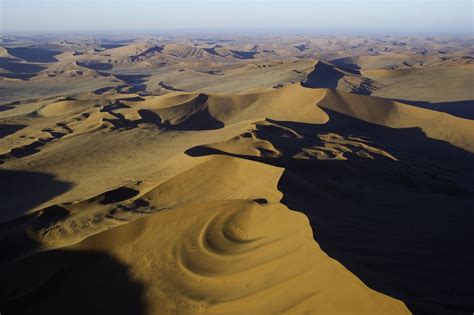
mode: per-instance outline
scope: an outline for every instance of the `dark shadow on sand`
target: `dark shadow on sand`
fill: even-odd
[[[239,51],[231,50],[232,54],[237,58],[242,59],[254,59],[255,55],[259,53],[258,52],[250,51]]]
[[[141,109],[137,111],[141,119],[133,120],[128,119],[122,114],[113,111],[122,108],[129,108],[129,106],[117,101],[115,103],[104,106],[101,110],[101,112],[107,112],[112,115],[115,119],[105,118],[103,120],[112,124],[114,129],[119,130],[128,130],[138,128],[140,124],[147,124],[160,129],[171,131],[187,131],[210,130],[219,129],[224,127],[224,123],[218,120],[211,115],[207,107],[202,108],[184,117],[182,121],[172,123],[168,120],[164,119],[157,113],[153,111],[145,109]],[[207,100],[208,96],[204,94],[201,94],[190,102],[192,102],[199,104],[204,104]]]
[[[67,191],[72,187],[71,183],[65,182],[57,179],[52,175],[44,173],[0,169],[0,197],[2,208],[0,215],[0,223],[14,219],[23,215],[35,207]]]
[[[108,254],[95,251],[80,251],[67,249],[44,252],[11,264],[3,265],[0,272],[2,283],[0,290],[0,308],[3,314],[69,314],[74,315],[95,314],[99,315],[108,314],[135,314],[140,315],[146,313],[146,305],[144,300],[145,292],[144,286],[136,280],[132,279],[127,266]]]
[[[15,108],[14,106],[4,105],[0,105],[0,112],[7,111]]]
[[[135,93],[143,91],[147,90],[146,89],[146,84],[147,80],[149,77],[149,75],[135,74],[137,75],[115,75],[118,79],[123,81],[127,83],[129,85],[124,87],[125,92],[130,93]]]
[[[59,61],[54,57],[62,52],[42,48],[32,47],[19,47],[17,48],[6,48],[9,54],[15,57],[22,59],[26,61],[31,62],[49,63]]]
[[[110,49],[122,47],[127,46],[124,44],[117,44],[111,43],[113,44],[101,44],[100,46],[104,48],[105,49]]]
[[[129,57],[132,62],[138,61],[139,60],[143,57],[148,58],[146,57],[150,57],[162,52],[163,51],[163,47],[155,45],[155,46],[152,47],[139,54],[132,56]],[[165,62],[164,64],[166,64]]]
[[[116,87],[103,87],[105,88],[100,88],[93,91],[94,94],[97,95],[101,95],[107,92],[112,91],[116,89]]]
[[[113,65],[108,63],[94,62],[79,62],[78,60],[77,65],[79,66],[87,68],[92,70],[103,71],[111,70],[113,67]]]
[[[2,314],[111,314],[145,314],[145,303],[143,299],[145,292],[143,285],[132,278],[126,266],[115,258],[107,254],[95,251],[55,250],[34,254],[39,248],[39,244],[27,234],[26,230],[33,231],[46,230],[57,222],[69,216],[69,211],[58,204],[27,215],[27,211],[68,190],[72,184],[58,180],[49,174],[9,170],[0,170],[0,191],[1,217],[4,223],[0,223],[0,310]],[[104,202],[113,202],[136,192],[122,189],[108,192],[104,196]]]
[[[304,87],[313,88],[330,88],[332,89],[337,87],[339,80],[343,78],[344,74],[336,70],[331,66],[321,62],[318,62],[315,66],[313,70],[308,75],[306,80],[300,84]]]
[[[26,63],[21,63],[16,60],[10,58],[0,57],[0,68],[16,74],[35,74],[45,69],[47,67],[41,65]]]
[[[295,47],[298,51],[303,52],[308,49],[306,45],[302,44],[299,45],[294,46],[294,49]]]
[[[211,47],[213,48],[203,48],[203,50],[212,55],[219,56],[221,55],[216,51],[216,47]]]
[[[318,62],[313,69],[307,76],[305,81],[301,82],[301,86],[309,88],[326,88],[335,89],[338,87],[339,81],[347,75],[352,75],[358,78],[359,83],[355,84],[350,87],[350,92],[355,94],[366,95],[371,95],[374,88],[374,81],[368,78],[360,77],[360,73],[356,70],[349,68],[336,68],[332,65],[321,62]],[[347,72],[347,74],[341,71],[340,70]]]
[[[22,146],[13,148],[7,153],[0,155],[0,164],[2,164],[7,160],[11,158],[20,158],[25,157],[36,154],[40,152],[42,147],[66,135],[66,133],[56,132],[51,129],[44,129],[41,131],[47,132],[52,136],[49,138],[42,138],[35,141],[29,144]],[[63,128],[67,133],[72,133],[71,129],[62,123],[57,123],[56,125]]]
[[[26,127],[26,125],[14,125],[0,124],[0,138],[3,138],[13,134],[22,129]],[[2,107],[6,107],[8,106],[4,106],[0,107],[0,111],[2,111],[1,109]]]
[[[330,60],[331,63],[335,65],[339,68],[351,73],[359,75],[361,74],[360,72],[361,68],[358,64],[347,62],[347,58],[340,58],[336,59]]]
[[[275,122],[299,133],[304,138],[298,138],[271,126],[258,126],[257,134],[258,138],[270,141],[280,152],[284,152],[283,157],[253,157],[231,154],[203,147],[196,147],[187,151],[187,155],[196,156],[222,154],[253,160],[286,168],[277,187],[284,195],[282,202],[292,209],[303,212],[310,220],[315,239],[326,253],[341,263],[371,288],[404,301],[414,314],[471,314],[474,307],[474,230],[472,226],[474,219],[474,155],[445,142],[428,138],[419,128],[395,129],[375,125],[328,110],[330,123],[319,125],[285,122]],[[400,160],[395,161],[381,157],[374,160],[349,157],[348,161],[320,160],[303,160],[290,158],[304,148],[322,144],[316,135],[330,132],[369,139],[371,146],[387,151]]]
[[[32,213],[28,213],[35,207],[50,200],[55,197],[64,193],[72,187],[71,183],[58,180],[53,175],[37,172],[31,172],[0,169],[0,202],[1,206],[0,219],[0,263],[10,261],[29,253],[34,252],[38,246],[37,242],[27,235],[27,230],[31,229],[36,230],[50,227],[69,214],[67,210],[59,206],[52,206]]]

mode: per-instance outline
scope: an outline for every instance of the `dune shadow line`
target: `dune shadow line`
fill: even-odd
[[[283,194],[282,202],[291,209],[302,212],[309,218],[315,239],[326,253],[338,261],[370,287],[380,292],[404,301],[414,314],[471,314],[474,307],[474,254],[474,231],[472,227],[474,216],[472,209],[474,190],[474,155],[443,141],[428,138],[419,128],[396,129],[375,125],[328,110],[330,121],[323,125],[283,122],[274,122],[298,133],[302,138],[288,137],[288,133],[278,134],[278,130],[272,130],[273,126],[257,126],[257,138],[271,142],[284,155],[277,157],[264,157],[233,154],[206,147],[196,147],[185,152],[191,156],[222,154],[286,168],[278,184],[278,188]],[[330,133],[369,139],[370,144],[393,154],[399,161],[382,158],[373,160],[357,158],[342,161],[293,159],[293,155],[305,148],[320,144],[316,135]]]

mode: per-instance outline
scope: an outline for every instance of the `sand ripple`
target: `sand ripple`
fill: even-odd
[[[303,313],[314,314],[316,309],[323,314],[406,314],[407,310],[402,303],[368,288],[340,264],[326,255],[312,238],[312,231],[306,217],[301,213],[292,211],[280,203],[262,203],[246,200],[230,200],[189,205],[158,213],[96,235],[75,246],[79,250],[97,250],[106,251],[128,265],[134,278],[148,287],[146,299],[151,313],[208,314],[299,314]]]

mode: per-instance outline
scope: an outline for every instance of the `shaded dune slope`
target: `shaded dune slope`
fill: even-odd
[[[62,299],[67,293],[74,294],[76,285],[69,281],[83,282],[76,277],[84,274],[79,264],[89,252],[104,256],[96,270],[102,272],[101,266],[109,264],[104,257],[115,257],[127,266],[130,281],[147,290],[144,301],[137,311],[145,307],[148,313],[173,313],[239,314],[245,312],[298,314],[318,309],[324,312],[374,314],[396,314],[407,313],[403,304],[370,290],[335,261],[326,256],[314,242],[306,219],[303,215],[290,211],[281,204],[260,205],[255,202],[240,200],[224,201],[201,204],[162,212],[94,236],[68,249],[71,257],[78,256],[78,261],[62,259],[40,275],[36,273],[2,293],[18,301],[29,298],[31,286],[36,286],[40,291],[49,290],[50,294],[30,310],[25,304],[21,309],[26,314],[43,309],[60,314],[69,308],[68,299]],[[24,272],[40,261],[63,255],[63,251],[52,251],[34,257],[16,265],[17,272]],[[44,280],[59,277],[70,279],[61,290],[56,290],[53,283]],[[94,291],[107,288],[108,284],[102,285],[102,277],[88,278]],[[137,297],[132,286],[127,286],[127,292],[132,293],[131,299]],[[114,269],[102,271],[107,275],[113,276]],[[106,292],[105,296],[115,293],[115,289]],[[15,276],[10,268],[8,278]],[[71,274],[71,268],[81,270]],[[131,306],[124,309],[117,309],[120,314]]]
[[[331,257],[335,257],[372,288],[403,300],[415,314],[435,313],[452,314],[467,314],[472,306],[472,290],[467,279],[472,277],[470,249],[474,244],[464,241],[472,239],[470,228],[465,219],[471,217],[473,160],[472,143],[465,142],[472,127],[471,121],[433,112],[425,113],[421,109],[394,102],[328,90],[326,96],[318,104],[326,111],[330,118],[326,124],[320,125],[269,120],[257,123],[251,131],[224,142],[193,148],[187,152],[193,156],[220,154],[247,159],[286,168],[277,186],[284,195],[282,202],[292,209],[303,211],[309,218],[317,241]],[[449,120],[449,129],[437,130],[438,123]],[[427,268],[435,262],[437,268]],[[456,226],[455,232],[447,226]],[[446,270],[442,275],[437,270]]]
[[[48,309],[62,314],[71,302],[63,297],[79,292],[75,284],[89,267],[78,263],[101,261],[95,271],[111,277],[119,288],[128,284],[132,303],[137,303],[137,313],[234,314],[253,311],[262,314],[283,313],[298,314],[317,310],[324,314],[395,314],[437,312],[463,312],[472,308],[468,283],[471,262],[466,254],[473,245],[461,241],[467,239],[470,197],[473,191],[472,180],[474,143],[469,134],[473,127],[473,121],[380,98],[294,84],[280,89],[241,95],[218,95],[174,92],[163,96],[128,97],[106,100],[99,95],[95,101],[60,100],[31,107],[32,112],[18,115],[17,124],[27,119],[39,119],[44,130],[50,124],[63,123],[72,132],[43,144],[36,152],[22,157],[6,154],[4,161],[5,166],[19,168],[21,159],[58,176],[55,180],[66,183],[68,191],[59,190],[53,201],[42,200],[7,213],[0,228],[3,248],[22,243],[22,251],[8,254],[2,272],[9,283],[2,292],[1,301],[9,310],[20,304],[19,314]],[[108,290],[109,286],[98,277],[90,279],[93,293]],[[33,271],[36,265],[53,260],[58,261],[41,275]],[[445,276],[425,266],[435,260],[443,270],[455,270]],[[100,152],[100,158],[93,169],[88,170],[90,152]],[[20,130],[5,137],[14,144],[22,141]],[[453,222],[458,230],[439,233],[446,221]],[[53,288],[58,275],[67,275],[59,291]],[[110,289],[104,296],[122,298],[125,293]],[[76,167],[78,174],[70,174],[64,160]],[[101,167],[108,159],[123,167]],[[17,273],[31,275],[14,284]],[[456,211],[442,211],[439,204],[453,207]],[[127,307],[120,304],[114,309],[125,314]],[[23,301],[34,301],[30,309]],[[426,220],[433,210],[435,219]],[[51,292],[41,299],[41,291]]]
[[[311,72],[307,75],[306,80],[302,82],[303,86],[311,88],[329,88],[333,89],[338,88],[338,89],[359,94],[368,95],[381,86],[380,84],[373,80],[362,76],[360,74],[357,70],[347,69],[341,69],[330,63],[321,61],[318,61]]]

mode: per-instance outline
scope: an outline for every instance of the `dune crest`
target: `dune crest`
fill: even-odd
[[[474,127],[474,121],[456,117],[451,115],[417,107],[376,97],[370,97],[352,94],[339,91],[327,90],[324,98],[317,104],[321,107],[336,111],[343,114],[377,124],[393,128],[419,128],[425,132],[428,137],[446,141],[458,147],[466,150],[470,152],[474,152],[474,139],[469,136]]]

